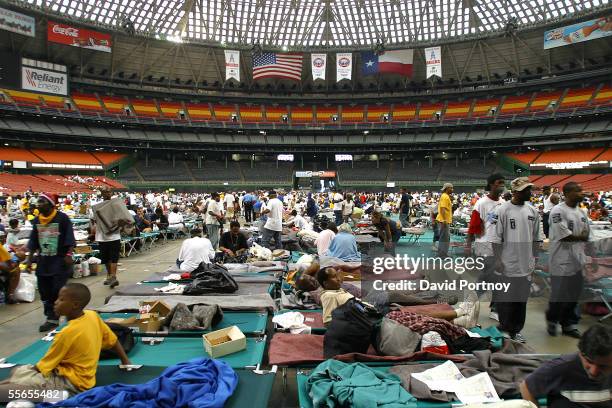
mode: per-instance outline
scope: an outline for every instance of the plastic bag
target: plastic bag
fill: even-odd
[[[86,261],[90,264],[101,264],[101,259],[95,257],[91,257]]]
[[[14,294],[15,300],[22,302],[26,302],[30,303],[35,300],[36,290],[36,278],[34,275],[27,273],[20,273],[20,280]]]
[[[421,351],[429,352],[433,353],[442,354],[450,354],[448,345],[442,338],[439,333],[433,331],[429,331],[423,335],[421,342]]]

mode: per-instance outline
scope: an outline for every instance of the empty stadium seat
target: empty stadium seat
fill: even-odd
[[[612,191],[612,174],[606,174],[591,180],[582,183],[583,190],[586,191],[596,192],[601,191]]]
[[[163,102],[159,101],[159,108],[161,112],[163,117],[175,119],[175,118],[179,118],[179,112],[184,110],[182,104],[178,102]]]
[[[25,149],[5,147],[6,148],[0,148],[0,160],[5,161],[15,161],[38,162],[43,162],[43,160],[39,157],[34,154],[29,150]]]
[[[209,120],[213,117],[208,103],[201,104],[185,104],[188,111],[189,117],[193,120]]]
[[[387,105],[367,105],[367,121],[375,123],[382,122],[382,117],[386,114],[391,115],[391,107]]]
[[[316,122],[321,123],[332,123],[334,115],[338,117],[339,116],[338,111],[338,107],[336,106],[329,107],[323,106],[316,106]]]
[[[435,104],[421,104],[418,113],[418,118],[421,120],[429,120],[436,119],[436,114],[440,112],[440,117],[442,117],[444,108],[444,104],[440,103]]]
[[[590,149],[555,150],[547,151],[542,153],[533,163],[560,163],[583,162],[588,162],[592,161],[603,152],[603,148],[592,148]]]
[[[215,104],[213,107],[215,118],[218,121],[231,121],[231,114],[238,114],[238,110],[235,105],[231,105]]]
[[[346,106],[342,107],[342,123],[347,123],[364,122],[364,105],[360,105],[358,106]]]
[[[76,93],[72,93],[72,99],[79,110],[84,111],[90,111],[103,112],[104,110],[97,96],[93,94],[84,94],[74,92]]]
[[[47,163],[70,164],[77,164],[100,165],[102,164],[95,156],[88,152],[78,151],[57,151],[42,149],[32,149],[31,152],[42,159]]]
[[[393,111],[393,122],[404,121],[409,121],[415,119],[417,110],[417,106],[414,104],[395,104]]]
[[[564,109],[577,107],[588,106],[590,100],[595,90],[594,86],[589,88],[577,89],[569,89],[566,94],[561,100],[560,107]]]
[[[66,109],[66,102],[67,98],[65,97],[49,95],[40,95],[43,100],[44,104],[48,107],[56,108],[61,109]]]
[[[538,93],[529,106],[528,111],[543,111],[550,110],[554,107],[551,104],[557,105],[560,97],[561,97],[561,92],[545,92],[541,93]]]
[[[123,159],[127,157],[127,155],[123,153],[111,152],[95,152],[91,154],[97,159],[97,160],[105,165],[109,165],[115,162]]]
[[[125,115],[126,113],[125,111],[126,107],[129,108],[129,101],[124,97],[118,97],[102,96],[101,99],[105,108],[107,112],[115,114],[120,114]]]
[[[551,186],[558,183],[562,183],[564,180],[568,179],[571,175],[567,174],[564,174],[560,175],[546,175],[539,178],[533,181],[532,181],[535,185],[537,187]]]
[[[291,119],[292,123],[312,123],[314,118],[313,111],[313,107],[311,106],[303,107],[295,106],[291,108]]]
[[[498,111],[500,100],[498,99],[487,99],[483,100],[478,100],[476,101],[472,110],[472,117],[480,117],[491,116]],[[495,111],[492,114],[492,110]]]
[[[289,116],[289,112],[286,106],[265,106],[264,109],[267,121],[272,122],[282,122],[283,114]]]
[[[500,114],[513,114],[520,113],[524,112],[530,99],[531,95],[529,93],[528,95],[518,96],[510,96],[505,99],[500,109]]]
[[[468,102],[454,102],[448,104],[444,114],[444,118],[468,118],[472,102],[470,101]]]
[[[262,122],[262,111],[260,105],[239,105],[240,118],[242,122]]]
[[[149,100],[131,98],[131,105],[134,109],[134,113],[138,116],[149,117],[159,117],[160,115],[159,110],[158,112],[157,104],[155,100]]]
[[[612,86],[608,85],[604,85],[597,93],[593,99],[592,104],[593,105],[608,105],[612,103]]]
[[[28,92],[12,90],[4,89],[2,91],[9,96],[14,102],[18,104],[29,105],[35,105],[39,106],[43,104],[42,103],[40,98],[40,94]]]

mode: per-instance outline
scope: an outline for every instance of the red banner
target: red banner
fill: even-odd
[[[48,23],[48,41],[72,46],[95,50],[106,52],[111,52],[111,35],[98,32],[82,28],[78,28],[63,24],[50,21]]]

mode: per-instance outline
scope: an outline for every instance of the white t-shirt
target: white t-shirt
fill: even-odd
[[[550,198],[552,194],[543,198],[543,212],[546,213],[550,213],[550,212],[554,206],[555,205],[551,202]]]
[[[354,207],[354,202],[352,201],[345,201],[344,200],[342,209],[343,213],[343,216],[348,216],[352,215]]]
[[[213,225],[218,223],[218,221],[216,217],[209,214],[211,212],[214,214],[219,214],[220,212],[220,203],[212,199],[211,198],[208,202],[208,206],[206,212],[206,224],[213,224]]]
[[[317,246],[317,252],[320,257],[326,255],[332,240],[335,238],[335,233],[328,229],[321,231],[315,241],[315,245]]]
[[[183,215],[179,212],[176,213],[172,211],[168,215],[168,221],[169,225],[174,225],[178,224],[183,223]]]
[[[263,228],[274,231],[282,231],[282,227],[283,205],[281,201],[277,198],[273,198],[268,201],[266,208],[271,211],[267,214],[268,218]]]
[[[179,269],[183,272],[191,272],[197,268],[202,263],[211,263],[215,256],[215,252],[209,239],[200,237],[193,237],[185,240],[182,244],[178,258],[182,262]]]
[[[334,202],[334,206],[333,210],[336,211],[342,211],[343,207],[343,198],[342,194],[338,193],[334,193],[333,197],[332,202]],[[340,201],[341,202],[336,202],[336,201]]]
[[[521,277],[528,276],[535,270],[535,258],[533,254],[533,243],[539,241],[540,229],[540,219],[538,211],[532,206],[526,203],[523,205],[516,205],[511,202],[507,202],[498,207],[496,214],[498,219],[494,218],[492,222],[495,226],[495,233],[492,238],[493,243],[502,244],[502,263],[504,267],[503,275],[509,277]]]
[[[226,194],[224,198],[224,203],[226,204],[227,208],[234,208],[235,198],[232,194]]]
[[[308,229],[307,228],[309,224],[308,223],[302,216],[298,214],[298,215],[295,216],[292,221],[294,226],[297,228],[301,229],[300,230],[304,229]]]
[[[494,256],[491,242],[495,233],[495,225],[491,223],[494,219],[496,209],[504,202],[500,199],[494,200],[485,195],[477,201],[473,209],[473,210],[478,212],[480,218],[483,226],[483,233],[475,236],[474,244],[475,243],[474,249],[477,256]]]
[[[551,209],[549,222],[550,226],[549,267],[552,276],[571,276],[581,272],[583,266],[582,261],[584,257],[585,242],[563,242],[561,240],[572,235],[579,235],[585,232],[590,233],[590,229],[587,216],[577,207],[573,208],[562,202]]]

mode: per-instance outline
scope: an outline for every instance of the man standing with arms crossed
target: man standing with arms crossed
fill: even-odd
[[[560,323],[562,328],[562,334],[579,339],[581,335],[576,326],[577,320],[575,309],[583,288],[582,261],[585,255],[585,244],[589,237],[590,229],[586,215],[578,208],[578,204],[584,200],[581,184],[569,182],[563,186],[564,202],[553,207],[550,213],[550,236],[549,259],[549,270],[551,274],[551,292],[549,306],[546,314],[548,334],[552,336],[557,336],[557,324]]]
[[[539,242],[539,235],[540,219],[538,211],[529,204],[532,185],[527,177],[520,177],[511,181],[512,199],[498,207],[496,217],[492,222],[495,226],[495,232],[491,239],[496,260],[495,270],[498,282],[510,284],[508,292],[496,293],[494,297],[500,323],[499,327],[505,336],[520,342],[527,342],[520,332],[524,327],[526,316],[526,305],[530,292],[531,276],[535,268],[535,260]]]

